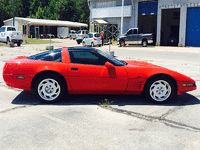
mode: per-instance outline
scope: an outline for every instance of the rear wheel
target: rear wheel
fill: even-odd
[[[6,42],[9,46],[10,43],[10,40],[8,36]]]
[[[82,41],[82,45],[85,47],[86,46],[84,41],[83,43]]]
[[[91,46],[92,47],[94,47],[94,43],[92,41]]]
[[[154,102],[160,103],[165,102],[171,99],[175,94],[175,86],[173,82],[169,79],[166,77],[156,77],[152,79],[146,83],[144,91],[145,96],[150,100]]]
[[[43,102],[49,103],[56,102],[60,100],[61,100],[64,95],[65,91],[66,91],[64,83],[58,76],[51,74],[49,75],[45,75],[39,78],[36,83],[34,87],[34,89],[38,98]]]
[[[142,43],[142,47],[147,47],[147,40],[143,40]]]
[[[18,41],[17,46],[20,46],[22,44],[19,42]]]

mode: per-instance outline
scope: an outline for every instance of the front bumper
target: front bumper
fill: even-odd
[[[180,95],[185,92],[192,91],[197,89],[196,83],[186,82],[178,82],[177,84],[178,86],[177,95]]]

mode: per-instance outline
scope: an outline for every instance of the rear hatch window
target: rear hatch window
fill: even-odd
[[[94,34],[95,37],[100,37],[100,34]]]
[[[49,61],[62,62],[62,60],[61,49],[56,49],[58,50],[49,51],[41,53],[28,57],[26,58],[29,59],[36,60]]]

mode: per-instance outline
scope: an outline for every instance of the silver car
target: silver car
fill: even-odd
[[[69,33],[69,38],[72,39],[76,39],[76,33],[78,33],[74,30],[70,30]]]
[[[90,47],[99,46],[99,48],[102,44],[101,38],[99,33],[89,33],[83,40],[82,44],[84,45],[82,46],[92,46]]]
[[[80,44],[86,36],[88,34],[88,30],[79,30],[78,32],[77,30],[76,38],[77,44]]]

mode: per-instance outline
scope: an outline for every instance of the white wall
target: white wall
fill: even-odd
[[[92,18],[108,18],[117,17],[121,17],[121,11],[122,7],[120,6],[118,7],[114,7],[98,8],[93,8],[92,11]],[[123,13],[124,11],[124,17],[131,17],[131,6],[124,6]]]
[[[13,20],[11,20],[7,22],[4,24],[7,26],[13,26]],[[17,32],[18,30],[18,20],[15,20],[14,23],[16,30]]]
[[[158,0],[158,9],[157,26],[157,43],[160,43],[161,25],[162,8],[163,9],[169,9],[176,8],[180,8],[180,20],[179,37],[179,42],[180,46],[184,46],[185,45],[186,33],[186,26],[187,8],[190,7],[200,7],[200,0]]]

